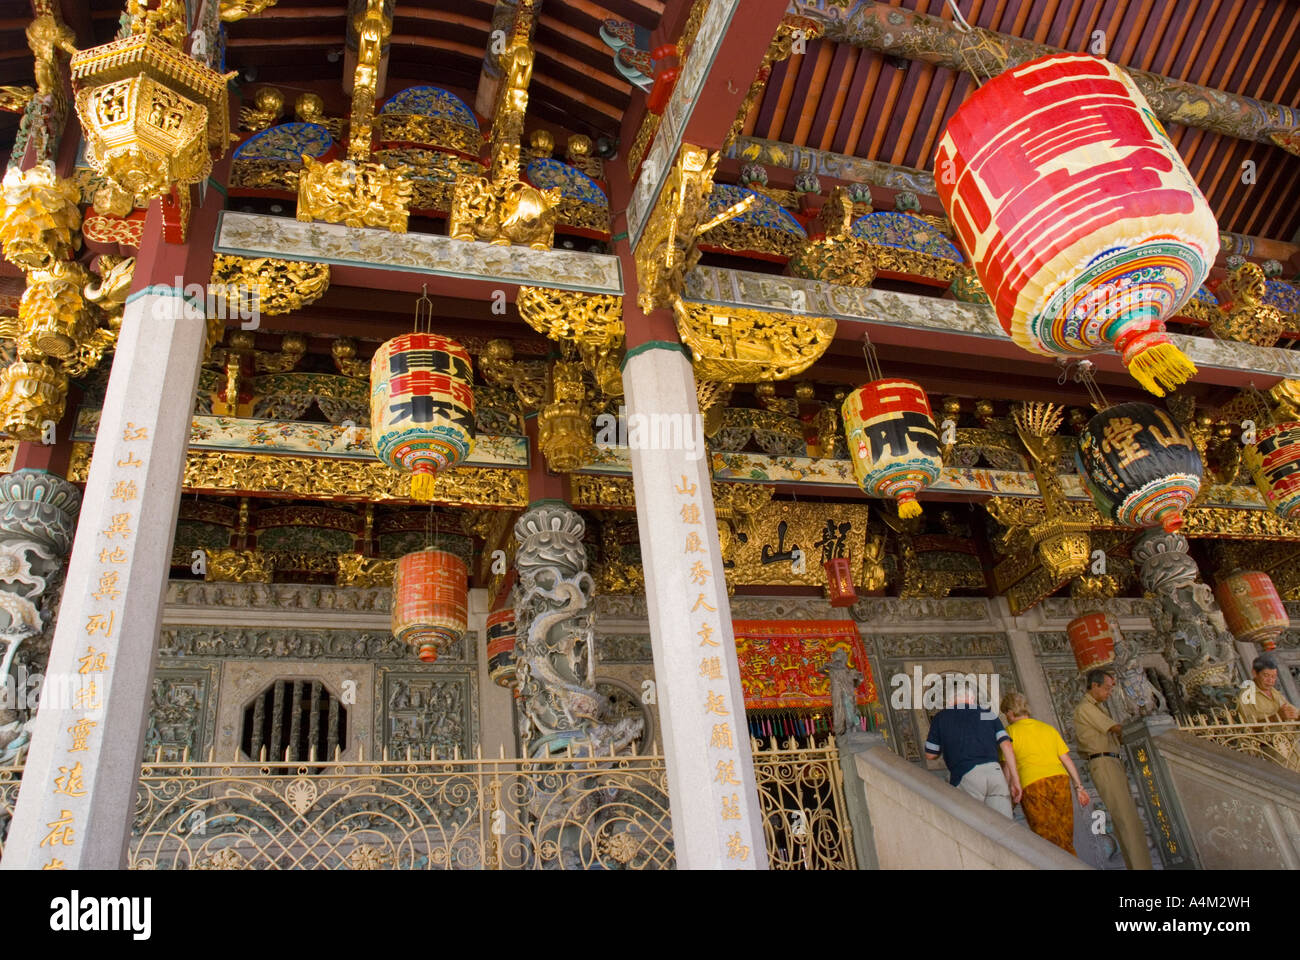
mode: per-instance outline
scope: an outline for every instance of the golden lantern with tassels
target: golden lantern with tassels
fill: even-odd
[[[471,363],[469,355],[459,343],[431,332],[432,304],[426,293],[417,302],[414,332],[385,342],[374,355],[371,366],[371,439],[377,458],[395,469],[412,474],[412,498],[419,500],[432,500],[436,475],[464,460],[472,449],[475,431]]]
[[[1140,91],[1122,68],[1099,57],[1059,53],[1020,64],[989,80],[960,107],[946,126],[935,157],[936,186],[943,205],[1005,332],[1022,348],[1041,355],[1084,355],[1111,348],[1119,352],[1132,377],[1159,397],[1197,373],[1194,364],[1166,337],[1164,323],[1200,289],[1218,253],[1219,236],[1214,214]]]

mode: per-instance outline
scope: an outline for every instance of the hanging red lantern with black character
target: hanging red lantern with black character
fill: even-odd
[[[989,80],[956,111],[941,137],[935,160],[936,187],[956,234],[991,299],[1003,329],[1022,348],[1041,355],[1083,355],[1114,348],[1131,373],[1148,391],[1160,396],[1196,373],[1195,365],[1167,338],[1163,323],[1195,294],[1207,277],[1220,245],[1214,214],[1140,91],[1122,68],[1098,57],[1060,53],[1018,65]]]
[[[425,295],[416,303],[415,332],[386,341],[375,354],[371,366],[371,440],[377,457],[392,468],[412,474],[412,497],[418,500],[432,500],[436,475],[464,460],[472,449],[475,431],[471,364],[469,355],[458,342],[429,332],[433,302]]]
[[[1092,417],[1079,439],[1075,460],[1099,511],[1127,527],[1161,526],[1170,533],[1183,525],[1182,513],[1198,495],[1203,474],[1202,460],[1187,432],[1165,411],[1149,404],[1133,402],[1110,407]]]
[[[906,519],[922,513],[915,494],[939,479],[943,465],[939,437],[926,393],[919,384],[904,379],[878,379],[857,389],[845,399],[841,411],[856,480],[861,489],[869,495],[897,499],[899,516]]]
[[[1287,520],[1300,519],[1300,422],[1286,422],[1259,428],[1254,443],[1244,446],[1243,461],[1251,473],[1257,487],[1274,513]]]

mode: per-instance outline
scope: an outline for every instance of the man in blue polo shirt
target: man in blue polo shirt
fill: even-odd
[[[950,783],[1009,818],[1013,818],[1013,804],[1020,801],[1021,789],[1011,740],[993,708],[982,710],[977,703],[974,691],[969,685],[958,683],[949,698],[951,705],[934,716],[925,744],[926,758],[935,759],[942,755],[950,773]],[[998,763],[999,750],[1005,759],[1006,774]]]

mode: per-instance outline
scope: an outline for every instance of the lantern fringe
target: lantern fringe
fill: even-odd
[[[436,475],[430,473],[417,473],[412,475],[411,488],[411,494],[413,499],[426,502],[433,500]]]
[[[910,499],[905,501],[900,500],[898,504],[898,514],[901,519],[910,519],[921,515],[923,511],[919,502],[914,499]]]
[[[1145,389],[1157,396],[1164,396],[1166,390],[1171,390],[1191,379],[1198,372],[1194,363],[1174,345],[1168,342],[1162,342],[1153,345],[1135,355],[1128,363],[1128,371]]]

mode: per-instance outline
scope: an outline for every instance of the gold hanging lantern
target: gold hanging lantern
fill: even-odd
[[[210,173],[214,156],[223,154],[229,138],[227,81],[234,73],[224,76],[190,57],[148,28],[143,32],[74,54],[71,60],[71,72],[77,112],[87,139],[87,156],[92,168],[135,196],[164,197],[178,184],[186,185],[204,180]]]

